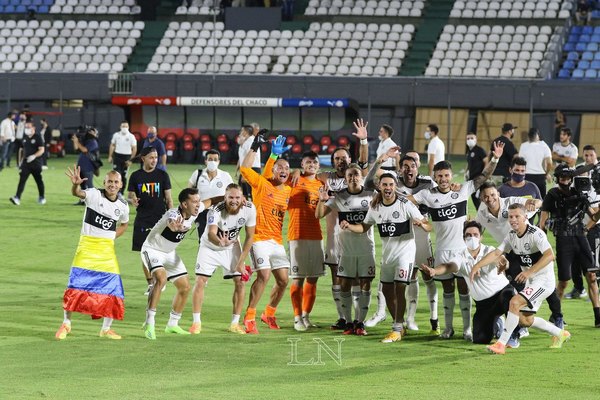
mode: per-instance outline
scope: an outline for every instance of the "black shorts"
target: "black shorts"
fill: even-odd
[[[571,267],[573,263],[579,267],[583,273],[596,270],[594,263],[591,249],[587,239],[585,236],[556,236],[556,255],[558,275],[558,281],[569,281],[571,278]]]
[[[587,235],[587,239],[591,249],[593,258],[593,264],[597,270],[600,266],[600,226],[596,225],[589,231]]]
[[[138,226],[134,225],[133,237],[132,244],[132,251],[141,251],[142,246],[152,228],[153,227],[148,227]]]
[[[489,344],[493,338],[495,320],[498,316],[506,314],[509,308],[509,303],[515,292],[514,288],[510,285],[508,285],[489,298],[479,301],[475,301],[475,312],[473,316],[473,323],[472,327],[473,339],[473,343],[480,344]]]

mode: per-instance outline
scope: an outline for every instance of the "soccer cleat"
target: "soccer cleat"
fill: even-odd
[[[246,334],[246,332],[245,330],[240,324],[236,323],[232,323],[229,328],[228,331],[233,333],[240,334]]]
[[[499,339],[504,329],[505,317],[502,315],[497,317],[494,323],[494,330],[493,328],[494,333],[493,334],[494,338]]]
[[[528,328],[522,327],[519,331],[519,338],[524,338],[530,335],[529,334]]]
[[[259,334],[258,329],[257,331],[256,321],[254,320],[244,320],[244,322],[245,330],[246,334]]]
[[[367,334],[367,332],[365,328],[365,324],[362,322],[360,322],[355,324],[354,334],[360,336],[366,336]]]
[[[315,324],[311,322],[308,315],[304,315],[303,317],[302,315],[302,321],[306,327],[307,328],[318,328],[318,325]]]
[[[554,325],[560,329],[564,329],[565,324],[563,318],[564,317],[556,317],[553,322]]]
[[[146,338],[152,340],[156,340],[155,328],[154,325],[151,325],[145,324],[144,329],[144,334]]]
[[[169,333],[183,335],[190,335],[190,332],[186,331],[177,325],[175,326],[167,326],[165,329],[165,333]]]
[[[267,324],[270,329],[280,329],[279,325],[277,324],[276,317],[269,317],[264,313],[262,313],[261,317],[261,321],[266,324]]]
[[[519,336],[517,333],[515,336],[514,332],[509,339],[506,345],[506,347],[515,349],[519,347],[520,347],[520,343]]]
[[[196,322],[198,323],[193,323],[189,329],[189,333],[192,334],[198,334],[200,333],[202,329],[201,326],[201,322]]]
[[[39,197],[38,200],[38,204],[43,205],[47,204],[46,203],[46,199],[43,197]]]
[[[549,347],[555,349],[562,348],[562,345],[571,338],[571,334],[567,331],[563,329],[560,333],[558,337],[553,337],[552,341],[553,341],[552,345]]]
[[[63,323],[58,330],[55,335],[55,336],[57,340],[64,340],[71,331],[71,326],[72,325]]]
[[[600,328],[600,317],[595,317],[595,323],[594,323],[596,328]]]
[[[440,338],[445,339],[449,339],[454,336],[454,329],[450,328],[446,328],[440,335]]]
[[[330,327],[331,330],[345,330],[347,324],[345,319],[341,318],[337,320],[336,323],[332,324]]]
[[[471,329],[469,329],[463,332],[463,339],[469,342],[471,342],[473,341],[473,337]]]
[[[101,330],[99,334],[100,337],[106,338],[114,340],[118,340],[122,339],[122,337],[112,330],[110,329],[106,330]]]
[[[303,320],[299,318],[300,319],[295,320],[294,323],[294,328],[296,331],[303,332],[307,331],[307,326],[305,325]]]
[[[149,296],[149,295],[152,290],[154,285],[152,284],[148,284],[148,286],[145,292],[144,293],[145,296]]]
[[[430,336],[431,335],[439,336],[441,333],[438,322],[438,319],[430,319],[431,328],[430,332]]]
[[[345,328],[343,332],[344,335],[353,335],[355,332],[354,325],[355,324],[351,322],[347,322]]]
[[[419,328],[415,321],[406,321],[406,329],[412,331],[418,331],[419,329]]]
[[[383,343],[389,343],[401,341],[402,337],[402,336],[401,332],[400,332],[393,331],[389,333],[380,341]]]
[[[385,312],[381,314],[377,311],[372,317],[365,322],[365,326],[368,327],[374,327],[381,322],[385,321],[387,317]]]
[[[12,197],[9,198],[9,199],[14,205],[19,206],[20,204],[20,199],[18,197],[14,196]]]
[[[488,351],[496,354],[501,355],[505,354],[505,345],[500,342],[497,342],[492,345],[486,346],[486,347]]]

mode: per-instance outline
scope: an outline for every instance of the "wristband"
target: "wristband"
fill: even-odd
[[[365,137],[364,139],[360,139],[360,144],[363,145],[367,145],[368,143],[368,141]]]
[[[498,163],[499,159],[500,158],[494,157],[492,157],[491,162],[496,163]]]
[[[279,157],[275,154],[271,153],[269,157],[270,158],[276,161],[278,158]]]

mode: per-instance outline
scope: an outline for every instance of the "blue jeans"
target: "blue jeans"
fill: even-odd
[[[4,167],[4,165],[9,166],[12,151],[12,142],[4,142],[0,147],[0,169]]]

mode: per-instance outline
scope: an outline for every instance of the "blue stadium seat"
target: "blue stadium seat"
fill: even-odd
[[[598,75],[597,74],[597,70],[593,69],[589,69],[585,71],[585,78],[588,79],[597,79]]]
[[[579,60],[579,54],[577,52],[573,51],[568,53],[567,60]]]
[[[32,0],[21,0],[20,2],[20,6],[21,5],[26,7],[32,5]]]
[[[571,27],[570,34],[575,34],[580,35],[582,33],[583,27],[581,26],[575,25]]]
[[[579,40],[580,35],[574,34],[570,34],[567,41],[570,42],[577,43]]]
[[[571,60],[566,60],[563,64],[562,68],[565,69],[569,70],[573,70],[575,67],[575,62]]]
[[[42,3],[44,5],[49,7],[53,5],[54,1],[55,0],[43,0]]]
[[[600,70],[600,60],[595,60],[591,62],[590,68],[598,70]]]
[[[12,5],[6,5],[4,8],[4,12],[7,13],[14,13],[15,11],[15,7]]]
[[[585,74],[583,70],[579,69],[575,69],[572,74],[572,78],[575,79],[583,79]]]
[[[16,5],[15,12],[18,13],[23,13],[27,12],[27,7],[23,5],[18,5],[17,7]]]
[[[600,18],[600,10],[593,10],[592,13],[592,18],[594,18],[595,19]]]
[[[590,41],[596,43],[600,43],[600,33],[596,33],[592,35]]]
[[[591,36],[587,34],[582,34],[579,38],[579,42],[581,42],[586,43],[591,41]]]
[[[2,6],[10,4],[10,1],[8,0],[0,0],[0,5],[2,5]]]
[[[582,27],[582,34],[591,35],[593,32],[593,27],[587,25]]]
[[[594,59],[594,53],[589,51],[585,51],[582,55],[581,59],[590,61]]]
[[[576,51],[581,52],[586,51],[587,49],[587,43],[580,42],[576,44],[575,49]]]
[[[589,68],[590,66],[590,61],[584,60],[580,60],[577,66],[578,69],[581,69],[585,70]]]
[[[595,28],[594,26],[594,34],[599,34],[600,36],[600,26],[596,26]]]
[[[564,52],[568,52],[575,51],[575,44],[571,42],[566,42],[563,49]]]
[[[598,43],[593,43],[591,42],[587,44],[586,49],[587,51],[591,51],[595,52],[598,51],[599,46]]]
[[[595,54],[594,52],[594,60],[600,60],[600,52],[596,52]]]
[[[558,74],[558,78],[563,79],[568,79],[571,77],[571,73],[570,71],[565,69],[561,69]]]
[[[47,14],[49,11],[49,6],[45,5],[41,5],[37,7],[37,12],[40,14]]]
[[[11,5],[16,6],[20,5],[21,4],[21,0],[11,0],[10,3]]]

